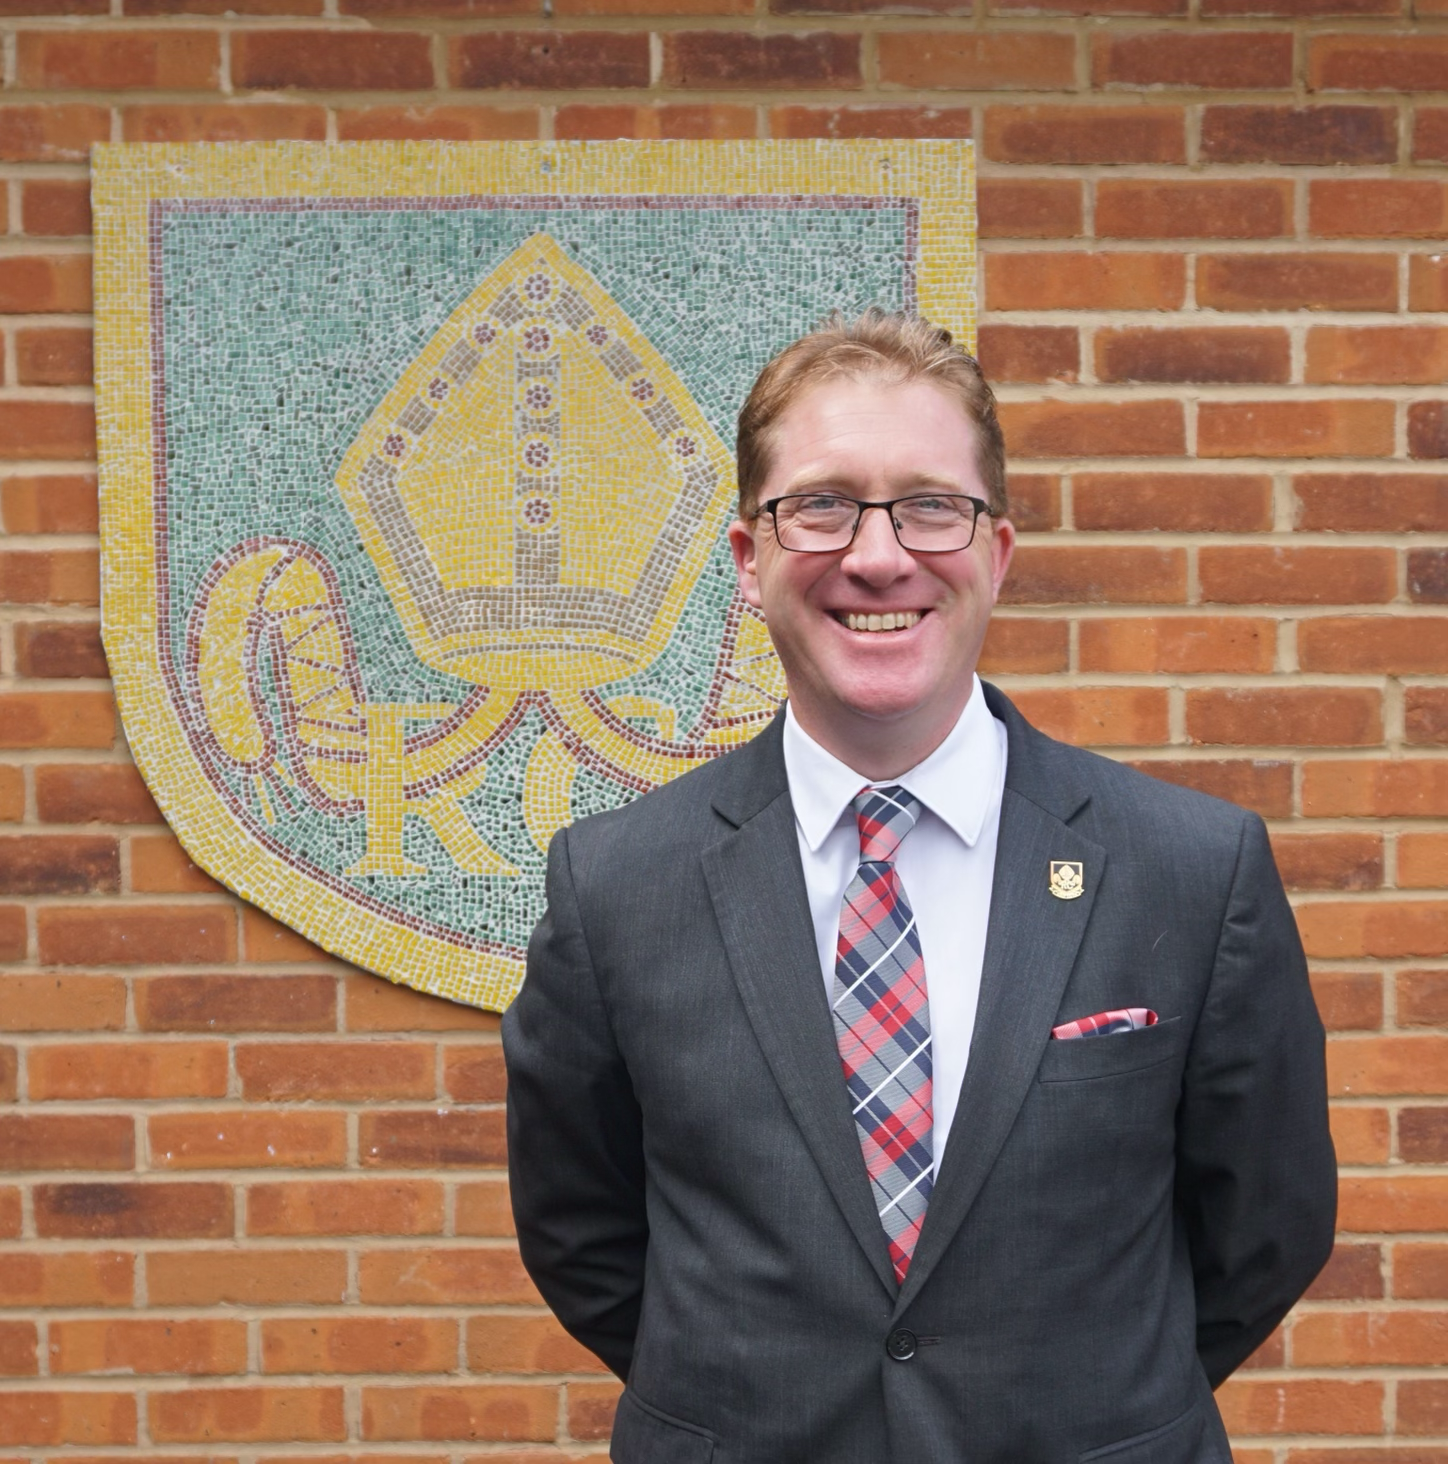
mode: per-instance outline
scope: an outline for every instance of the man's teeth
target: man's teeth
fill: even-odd
[[[900,611],[881,614],[864,614],[846,613],[844,619],[846,626],[853,631],[866,631],[870,632],[893,631],[911,628],[920,621],[921,613],[916,611]]]

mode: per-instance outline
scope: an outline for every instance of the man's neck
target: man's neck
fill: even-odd
[[[946,713],[918,726],[905,721],[876,722],[861,719],[840,727],[832,719],[815,717],[808,707],[791,697],[790,705],[797,724],[818,745],[870,783],[879,783],[896,778],[925,761],[949,736],[969,702],[969,689],[965,699]]]

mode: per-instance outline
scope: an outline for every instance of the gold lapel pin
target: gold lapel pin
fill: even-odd
[[[1065,860],[1050,860],[1049,890],[1054,897],[1064,900],[1072,900],[1082,896],[1084,889],[1084,868],[1082,862]]]

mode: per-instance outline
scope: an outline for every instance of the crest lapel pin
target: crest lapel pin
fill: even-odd
[[[1081,896],[1084,890],[1084,868],[1082,862],[1065,860],[1051,860],[1049,868],[1049,890],[1054,897],[1064,900],[1072,900]]]

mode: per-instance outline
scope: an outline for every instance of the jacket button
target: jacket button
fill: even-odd
[[[918,1343],[916,1335],[908,1329],[902,1327],[893,1330],[886,1339],[886,1350],[889,1357],[898,1362],[906,1362],[913,1358],[916,1353]]]

